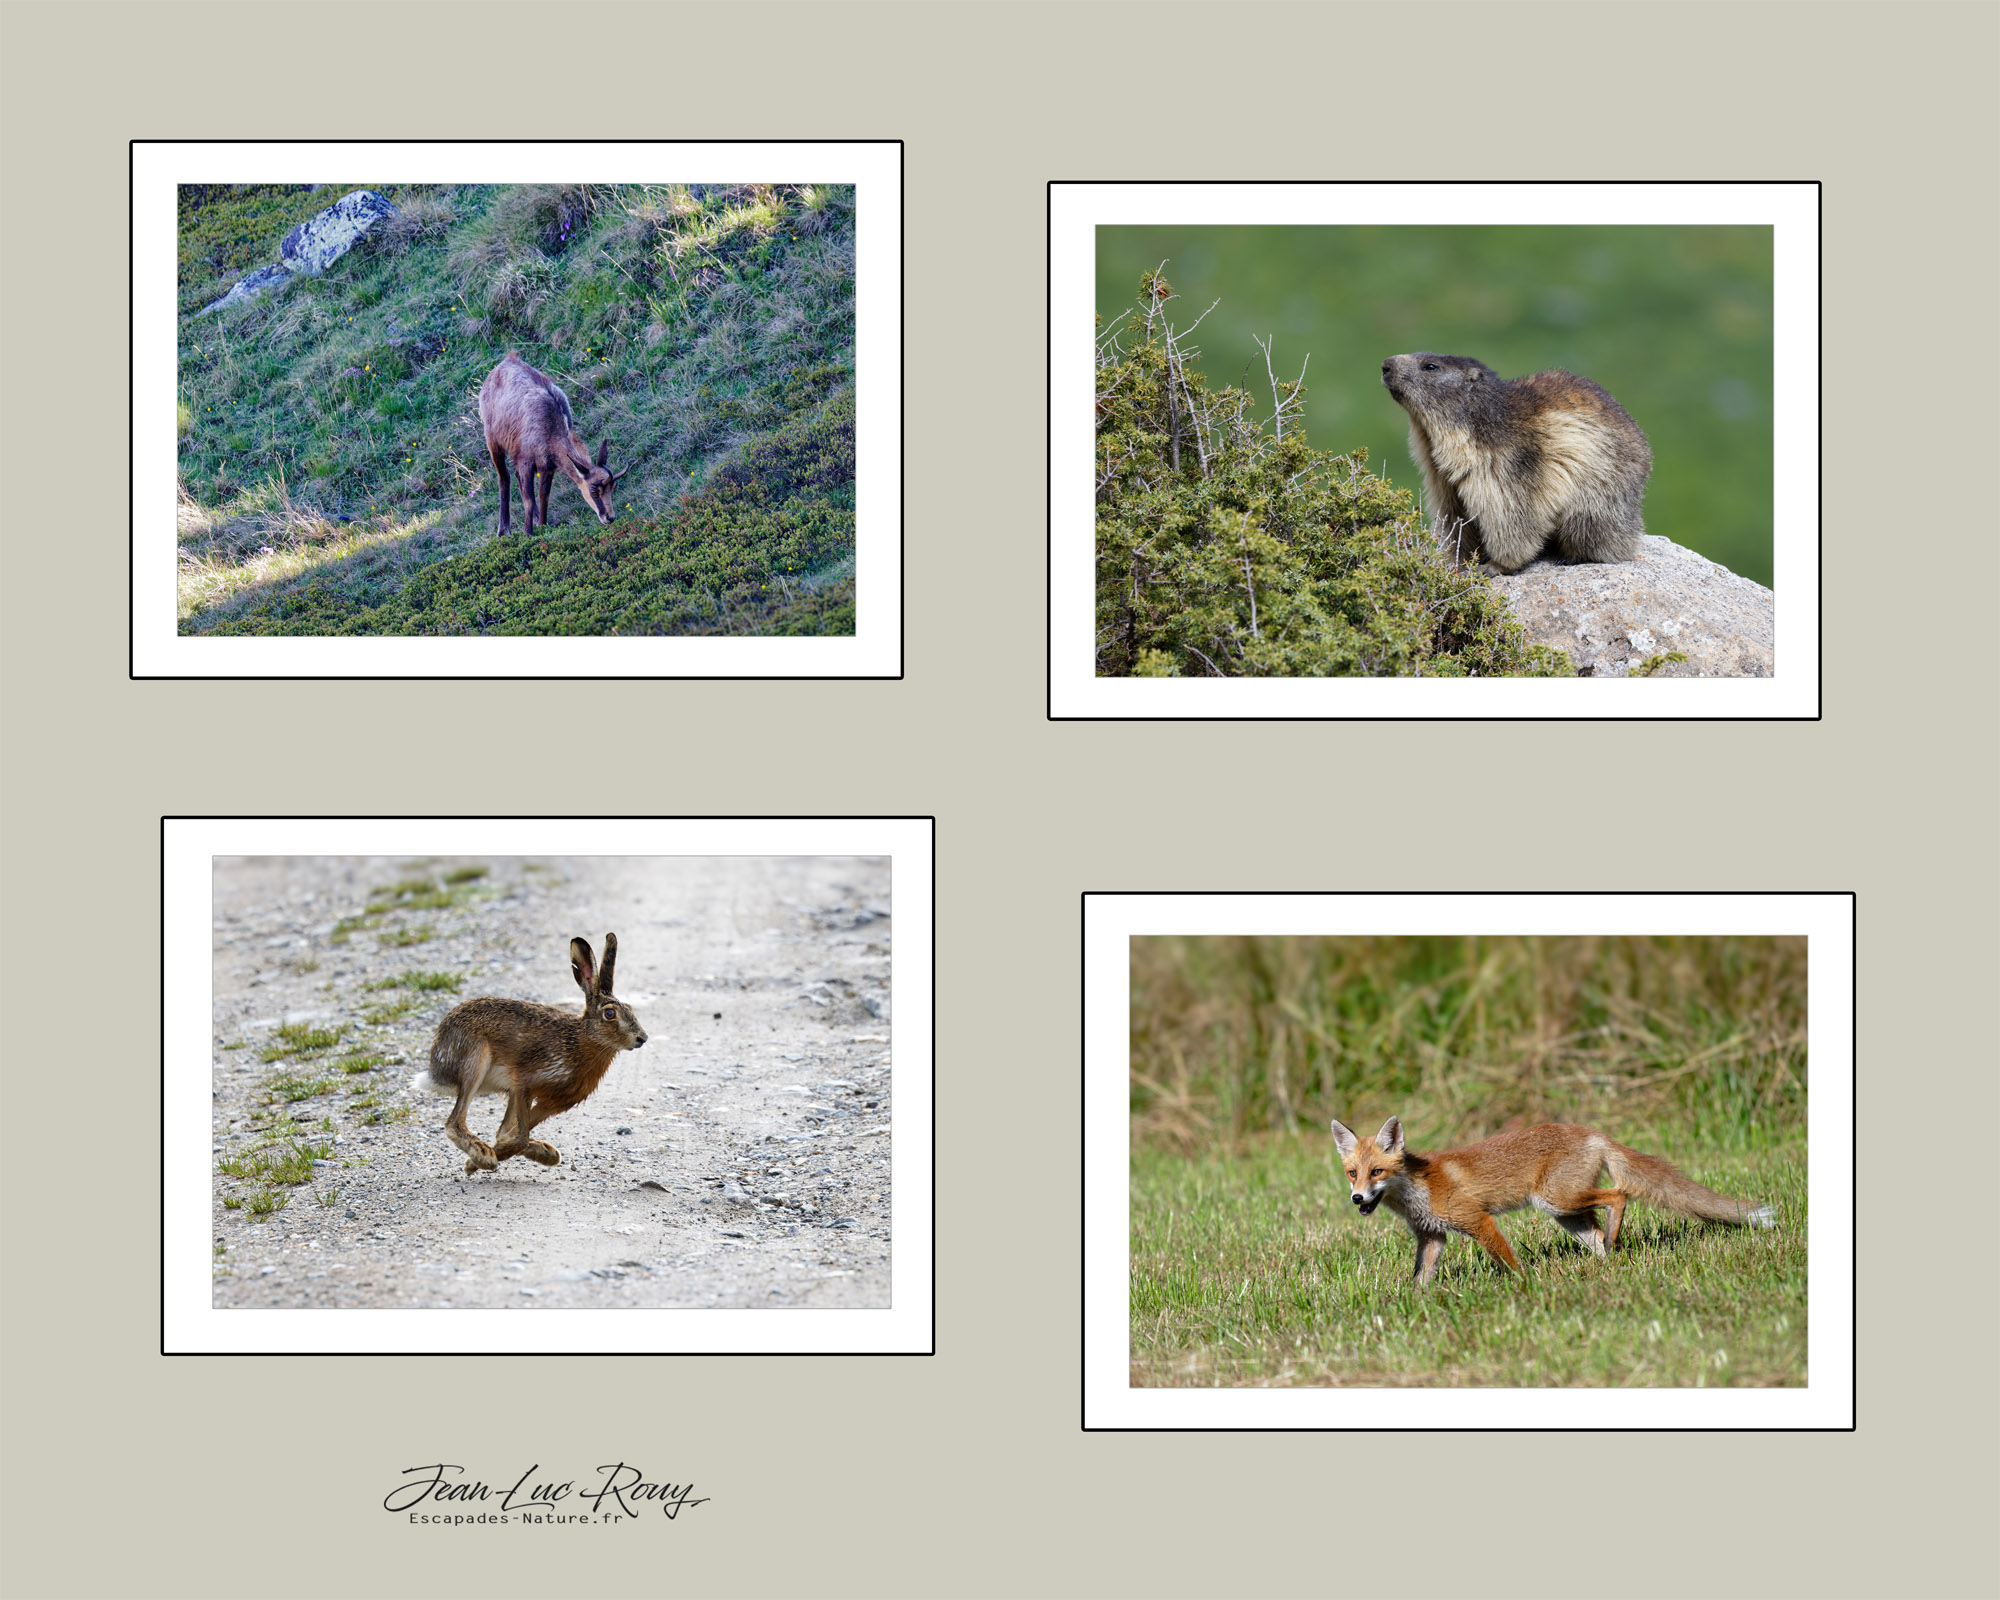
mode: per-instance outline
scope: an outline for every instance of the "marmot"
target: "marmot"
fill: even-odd
[[[1394,356],[1382,362],[1383,384],[1410,417],[1409,447],[1424,479],[1424,497],[1436,534],[1470,560],[1482,554],[1501,571],[1514,572],[1532,560],[1550,539],[1571,561],[1612,562],[1636,559],[1643,527],[1639,505],[1652,462],[1646,437],[1627,412],[1597,383],[1556,369],[1505,381],[1484,363],[1468,357],[1419,352]]]

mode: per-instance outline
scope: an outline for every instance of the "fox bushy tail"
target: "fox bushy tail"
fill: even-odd
[[[1607,1141],[1606,1164],[1615,1185],[1656,1205],[1706,1221],[1735,1225],[1768,1228],[1777,1226],[1774,1208],[1724,1196],[1688,1178],[1669,1162]]]

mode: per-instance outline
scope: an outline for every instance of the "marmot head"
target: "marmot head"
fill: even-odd
[[[1460,417],[1481,408],[1481,403],[1501,382],[1495,370],[1475,358],[1426,352],[1395,355],[1382,362],[1382,382],[1395,400],[1407,410]]]

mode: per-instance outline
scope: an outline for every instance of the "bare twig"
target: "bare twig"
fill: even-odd
[[[1240,534],[1243,546],[1242,560],[1250,606],[1253,638],[1261,638],[1251,564],[1251,554],[1248,535],[1252,519],[1250,513],[1243,513],[1240,525]]]
[[[1277,440],[1282,440],[1282,419],[1285,412],[1299,402],[1299,393],[1310,357],[1302,364],[1300,376],[1294,385],[1290,395],[1281,396],[1271,361],[1272,347],[1275,341],[1275,334],[1267,339],[1258,339],[1253,335],[1253,341],[1259,344],[1266,356],[1267,374],[1274,400],[1274,435]]]
[[[1184,339],[1198,327],[1200,322],[1220,304],[1219,297],[1185,329],[1181,331],[1180,337]]]
[[[1099,331],[1096,342],[1100,352],[1114,338],[1120,322],[1132,314],[1134,308],[1129,307],[1121,312]]]
[[[1178,297],[1171,294],[1162,297],[1156,293],[1150,293],[1146,296],[1145,319],[1145,329],[1148,340],[1152,337],[1154,321],[1167,300]],[[1157,285],[1167,260],[1163,259],[1155,270],[1153,280]]]

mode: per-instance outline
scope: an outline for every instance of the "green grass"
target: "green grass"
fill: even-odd
[[[1414,1144],[1471,1142],[1515,1122],[1612,1122],[1636,1148],[1670,1133],[1721,1149],[1752,1150],[1804,1127],[1806,1097],[1806,942],[1761,938],[1542,939],[1470,937],[1301,939],[1137,938],[1132,941],[1131,1102],[1138,1137],[1193,1153],[1218,1137],[1325,1124],[1335,1114],[1353,1126],[1399,1113]]]
[[[377,186],[404,214],[326,273],[209,317],[190,316],[246,266],[274,258],[285,229],[342,194],[210,186],[183,194],[179,427],[182,632],[344,634],[852,632],[853,624],[853,213],[851,189],[761,185],[693,192],[665,186]],[[631,469],[618,488],[619,523],[603,530],[567,484],[555,488],[547,536],[494,540],[499,498],[475,411],[479,382],[513,348],[567,389],[581,427]]]
[[[329,937],[329,944],[342,945],[349,943],[354,932],[372,930],[384,920],[380,913],[363,913],[356,916],[338,919]]]
[[[1415,1244],[1407,1228],[1386,1209],[1365,1220],[1355,1215],[1328,1139],[1276,1135],[1233,1157],[1217,1152],[1190,1160],[1160,1149],[1135,1150],[1131,1170],[1131,1382],[1136,1386],[1287,1385],[1476,1386],[1760,1386],[1804,1384],[1806,1377],[1806,1184],[1802,1142],[1748,1161],[1664,1150],[1691,1175],[1725,1191],[1777,1204],[1780,1226],[1774,1231],[1723,1228],[1686,1221],[1635,1201],[1617,1247],[1603,1259],[1587,1255],[1547,1218],[1528,1211],[1499,1219],[1526,1276],[1507,1275],[1473,1241],[1452,1237],[1431,1285],[1410,1283]]]
[[[1134,1384],[1681,1386],[1800,1384],[1806,1380],[1806,943],[1784,938],[1140,938],[1131,941],[1131,1371]],[[1428,1155],[1522,1124],[1564,1120],[1594,1127],[1725,1193],[1777,1207],[1776,1231],[1704,1226],[1635,1200],[1610,1255],[1590,1257],[1548,1218],[1529,1210],[1498,1219],[1526,1274],[1509,1276],[1470,1239],[1451,1237],[1431,1285],[1413,1286],[1414,1238],[1391,1211],[1357,1217],[1327,1127],[1332,1116],[1372,1135],[1390,1113],[1402,1116],[1410,1145]]]
[[[312,1176],[314,1160],[332,1160],[334,1145],[329,1141],[309,1140],[286,1112],[275,1119],[255,1145],[217,1162],[218,1173],[249,1186],[246,1192],[225,1194],[221,1199],[225,1209],[245,1211],[262,1221],[284,1208],[290,1198],[287,1190],[308,1182]],[[331,1132],[331,1118],[323,1119],[321,1129]],[[338,1080],[328,1079],[328,1088]]]
[[[260,1058],[267,1062],[296,1057],[314,1055],[331,1048],[339,1042],[343,1030],[338,1027],[330,1029],[303,1024],[282,1024],[276,1029],[277,1041],[260,1052]]]
[[[462,986],[464,979],[459,975],[442,972],[406,971],[395,976],[362,984],[364,991],[380,991],[398,988],[405,988],[422,992],[434,991],[457,992]]]
[[[382,931],[390,915],[403,912],[455,909],[487,897],[491,892],[480,883],[489,873],[485,867],[454,870],[441,881],[431,876],[412,876],[370,890],[364,910],[338,920],[328,938],[331,945],[347,945],[355,932],[373,932],[383,948],[402,948],[429,941],[436,931],[428,924]]]
[[[433,878],[411,878],[378,887],[370,891],[368,897],[371,904],[379,901],[395,904],[434,894],[438,891],[438,885]]]
[[[341,1084],[341,1077],[331,1074],[297,1074],[279,1074],[266,1081],[264,1086],[269,1096],[287,1103],[292,1103],[330,1092]]]

